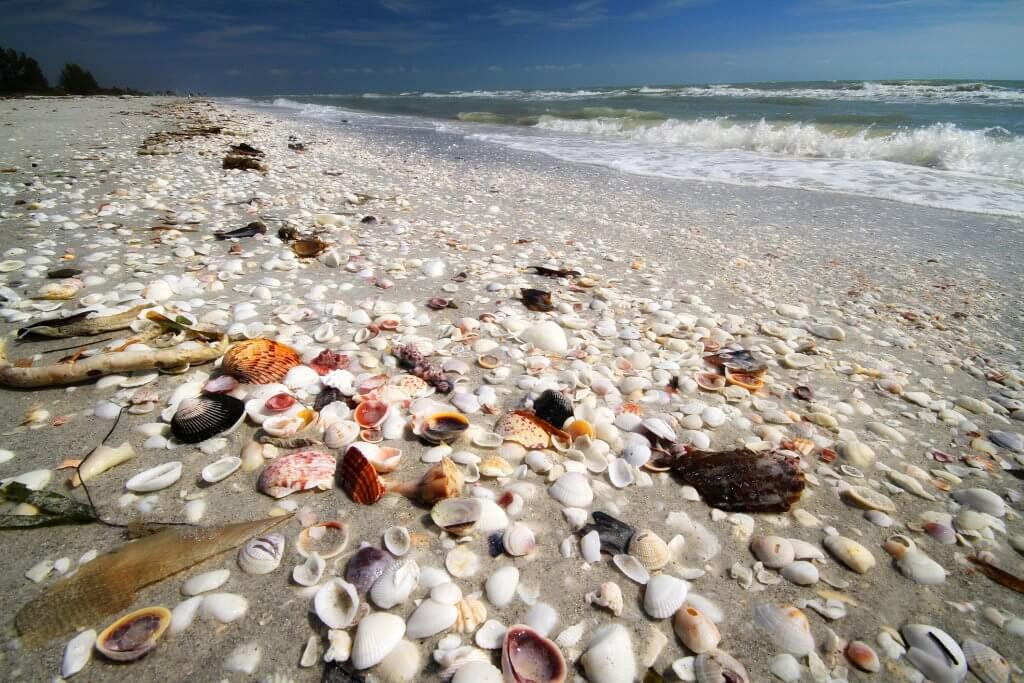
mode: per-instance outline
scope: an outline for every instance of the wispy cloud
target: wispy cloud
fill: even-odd
[[[579,63],[572,64],[544,64],[523,66],[523,70],[527,72],[558,72],[578,70],[583,68],[583,64]]]
[[[262,24],[242,24],[207,30],[193,34],[187,39],[189,43],[205,48],[215,49],[238,38],[271,32],[275,30],[274,26]]]
[[[102,0],[63,0],[48,7],[40,7],[41,3],[30,0],[12,0],[0,4],[0,13],[3,17],[3,21],[12,24],[69,24],[87,29],[97,35],[118,36],[146,35],[164,31],[167,27],[162,23],[144,18],[134,18],[126,16],[115,8],[108,9],[109,3]]]
[[[323,37],[346,46],[369,47],[401,53],[410,53],[423,51],[444,44],[445,40],[442,33],[446,27],[441,22],[425,22],[415,26],[406,26],[358,27],[337,29],[326,32]]]
[[[419,0],[379,0],[379,4],[387,10],[396,14],[416,15],[420,15],[434,10],[433,4]]]
[[[644,7],[635,10],[627,15],[629,19],[636,20],[645,20],[669,15],[679,11],[697,6],[708,4],[714,0],[659,0]]]
[[[582,0],[563,7],[556,7],[542,10],[524,7],[505,6],[472,17],[480,21],[495,22],[503,26],[528,26],[561,30],[583,28],[603,22],[609,17],[605,0]]]

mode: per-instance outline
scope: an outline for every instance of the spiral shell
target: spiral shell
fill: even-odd
[[[300,364],[300,358],[295,350],[284,344],[264,338],[257,338],[240,342],[231,347],[222,359],[222,369],[227,373],[246,383],[255,384],[268,384],[281,381],[290,369]]]

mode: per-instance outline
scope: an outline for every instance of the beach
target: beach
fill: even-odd
[[[752,616],[756,606],[787,604],[803,609],[814,639],[813,656],[797,655],[803,680],[923,680],[891,635],[911,623],[938,627],[960,644],[979,640],[1009,660],[1013,680],[1021,680],[1024,603],[1021,594],[986,577],[967,558],[980,553],[1011,574],[1022,575],[1021,484],[1009,471],[1024,468],[1021,348],[1024,222],[1018,217],[956,211],[857,195],[636,175],[599,165],[574,163],[436,128],[361,119],[327,122],[243,103],[165,98],[42,98],[0,101],[0,249],[4,258],[2,320],[7,358],[54,364],[75,344],[123,348],[128,329],[86,338],[15,341],[17,328],[91,307],[106,316],[145,302],[241,339],[269,337],[293,346],[308,365],[324,347],[346,354],[369,376],[402,374],[391,352],[397,344],[424,343],[428,362],[450,365],[456,392],[432,398],[457,404],[478,433],[491,433],[501,416],[534,400],[542,389],[563,390],[596,434],[571,450],[483,446],[467,438],[452,445],[469,495],[519,498],[507,516],[528,526],[537,544],[522,556],[488,556],[488,539],[478,534],[457,545],[471,550],[480,567],[451,580],[501,625],[544,624],[573,675],[606,682],[579,664],[593,635],[610,623],[625,627],[638,680],[660,632],[665,642],[651,664],[668,681],[693,668],[693,654],[673,632],[672,620],[650,618],[639,586],[606,555],[593,564],[582,560],[578,530],[548,490],[560,474],[583,465],[597,509],[670,542],[671,560],[660,571],[686,580],[697,607],[717,617],[721,649],[744,664],[751,681],[773,681],[772,664],[784,650]],[[326,578],[304,588],[289,577],[304,562],[293,546],[303,522],[340,520],[348,527],[348,545],[325,573],[344,576],[345,559],[395,525],[408,528],[421,582],[391,612],[407,620],[430,591],[458,540],[431,521],[429,506],[389,494],[373,505],[357,505],[337,485],[276,500],[257,490],[262,467],[243,467],[217,483],[202,482],[200,471],[219,458],[239,456],[258,430],[253,420],[198,447],[177,442],[155,427],[172,397],[196,396],[217,365],[198,363],[178,374],[126,373],[122,380],[90,380],[68,388],[0,389],[0,479],[43,470],[44,487],[82,499],[61,462],[86,457],[118,422],[106,444],[131,443],[137,456],[89,481],[90,496],[108,522],[186,522],[216,525],[300,512],[276,528],[288,541],[280,567],[265,576],[242,572],[233,549],[141,590],[131,608],[179,605],[183,581],[202,572],[228,568],[231,577],[217,591],[246,597],[245,616],[224,624],[201,616],[136,662],[115,665],[96,653],[75,680],[324,680],[328,629],[310,605]],[[619,417],[633,411],[668,425],[674,441],[713,452],[746,447],[798,457],[807,487],[788,513],[715,511],[674,475],[616,458],[643,428]],[[107,552],[126,540],[125,529],[95,523],[0,531],[7,558],[0,571],[5,640],[0,666],[10,680],[54,680],[72,632],[31,649],[22,645],[13,622],[15,612],[59,579],[58,572],[25,578],[41,562],[69,558],[69,573],[88,551]],[[801,539],[818,552],[806,555],[821,579],[802,586],[758,566],[750,542],[764,536]],[[697,386],[702,374],[718,371],[701,356],[732,348],[755,353],[760,387]],[[900,533],[945,571],[939,583],[907,577],[882,546]],[[385,481],[416,481],[430,466],[432,446],[408,432],[383,444],[402,450],[401,464]],[[423,670],[414,680],[439,680],[453,652],[445,629],[414,642]],[[126,495],[126,479],[168,461],[182,462],[182,477],[152,494]],[[483,595],[485,578],[505,564],[519,568],[519,588],[509,605],[497,608]],[[864,573],[853,572],[822,543],[835,534],[861,543],[876,560]],[[850,487],[868,487],[895,502],[887,522],[850,503]],[[221,169],[229,148],[244,142],[260,151],[265,172]],[[50,270],[81,269],[67,300],[37,298]],[[986,488],[1002,503],[967,520],[955,492]],[[843,655],[844,641],[864,641],[879,655],[881,672],[867,674]],[[619,616],[585,598],[607,581],[619,584],[625,604]],[[255,643],[261,652],[252,675],[224,669],[230,654]],[[321,239],[317,258],[298,258],[278,230]],[[514,473],[472,481],[480,459],[500,453]],[[558,323],[564,342],[531,341],[521,334],[543,320]],[[550,291],[554,310],[541,312],[523,307],[521,288]],[[297,381],[284,391],[309,408],[324,386]],[[214,236],[257,221],[267,233],[223,241]],[[526,465],[526,450],[545,450],[551,469]],[[535,266],[579,272],[551,279],[528,271]],[[101,631],[127,609],[82,626]],[[388,409],[406,420],[411,406],[398,400]],[[489,663],[502,667],[499,650],[480,648]],[[315,664],[299,666],[312,635]],[[810,387],[811,401],[794,396],[796,387]],[[457,634],[463,645],[474,645],[472,630]]]

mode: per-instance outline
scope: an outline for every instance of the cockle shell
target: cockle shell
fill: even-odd
[[[578,472],[567,472],[559,477],[549,488],[549,494],[557,501],[567,507],[585,508],[590,506],[593,501],[593,492],[586,476]]]
[[[319,589],[315,595],[313,602],[314,610],[322,622],[330,628],[335,629],[344,629],[353,624],[359,609],[360,600],[354,586],[340,578],[334,577]]]
[[[245,417],[245,403],[236,398],[225,394],[214,394],[185,399],[180,402],[171,420],[171,431],[175,438],[184,443],[199,443],[224,432],[229,432],[236,428]]]
[[[637,679],[637,668],[631,640],[626,629],[618,624],[608,624],[599,629],[590,640],[586,650],[580,658],[580,662],[590,683],[631,683]]]
[[[696,654],[707,652],[717,647],[722,638],[717,626],[710,619],[697,609],[687,605],[678,610],[675,614],[673,624],[675,632],[686,647]]]
[[[777,604],[757,605],[753,611],[754,622],[767,631],[770,636],[777,646],[783,650],[798,657],[805,656],[814,651],[815,644],[806,615],[799,609],[791,605]]]
[[[649,580],[644,589],[644,595],[643,606],[648,615],[655,619],[664,619],[673,615],[684,604],[689,588],[688,582],[667,574],[658,574]]]
[[[285,539],[280,533],[271,533],[255,537],[246,542],[239,551],[238,560],[239,567],[248,574],[260,575],[272,572],[280,565],[285,548]]]
[[[109,659],[123,662],[136,660],[144,656],[153,649],[170,624],[171,616],[170,611],[163,607],[148,607],[121,617],[101,632],[96,640],[96,649]]]
[[[275,498],[280,498],[295,492],[313,489],[326,490],[332,488],[337,464],[334,456],[320,451],[306,450],[279,457],[270,463],[261,473],[258,484],[259,490],[265,494]]]
[[[1009,683],[1011,671],[1010,665],[1006,658],[1001,655],[990,647],[976,640],[968,639],[962,643],[962,649],[967,660],[970,671],[976,675],[983,683]]]
[[[533,410],[537,416],[557,428],[561,428],[569,418],[573,416],[573,408],[571,399],[565,394],[559,391],[547,389],[533,402]]]
[[[406,625],[402,618],[396,615],[384,612],[375,612],[364,617],[360,620],[352,647],[351,660],[353,666],[358,670],[363,670],[374,666],[382,661],[388,654],[392,652],[403,638],[406,630]]]
[[[362,445],[354,444],[347,449],[341,464],[338,478],[340,486],[351,498],[354,502],[364,505],[370,505],[376,502],[385,495],[386,491],[374,467],[362,453]]]
[[[383,609],[389,609],[406,601],[419,582],[420,570],[419,565],[413,560],[406,560],[392,565],[376,580],[369,593],[371,600],[379,607]]]
[[[353,443],[359,437],[360,429],[359,425],[353,421],[347,420],[338,420],[330,422],[324,431],[324,442],[327,447],[332,449],[339,450],[344,449]]]
[[[357,551],[348,562],[345,572],[345,578],[356,587],[359,594],[364,595],[368,593],[373,585],[395,562],[391,555],[377,548],[370,546],[365,546]]]
[[[506,631],[502,646],[502,671],[506,683],[562,683],[566,676],[566,666],[565,661],[557,645],[542,636],[534,630],[524,625],[513,625]]]
[[[232,346],[223,357],[221,366],[224,371],[245,383],[254,384],[268,384],[281,381],[290,369],[300,364],[301,360],[295,350],[283,344],[269,339],[258,338],[242,341]]]
[[[651,530],[640,530],[633,535],[629,545],[628,554],[633,556],[650,572],[660,571],[668,562],[670,554],[667,543]]]

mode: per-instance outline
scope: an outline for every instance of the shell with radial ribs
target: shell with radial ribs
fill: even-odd
[[[479,626],[483,624],[487,617],[487,610],[485,605],[479,599],[467,597],[456,603],[457,614],[455,625],[455,630],[466,635],[475,632]]]
[[[340,486],[350,497],[354,502],[364,505],[370,505],[376,502],[385,495],[385,489],[374,467],[362,453],[358,447],[354,445],[348,448],[342,461],[338,477]]]
[[[177,440],[186,443],[199,443],[234,428],[245,417],[245,403],[237,398],[223,394],[214,394],[185,399],[178,406],[171,420],[171,432]]]
[[[660,571],[668,562],[670,553],[666,542],[652,531],[644,529],[635,533],[629,543],[629,554],[636,558],[650,572]]]
[[[285,548],[285,537],[278,533],[270,533],[257,536],[244,543],[238,554],[238,564],[241,569],[248,574],[261,575],[273,572],[280,564]]]
[[[274,498],[280,498],[295,492],[313,489],[328,490],[333,487],[334,477],[337,464],[334,456],[320,451],[306,450],[279,457],[269,464],[260,475],[258,486],[260,491]]]
[[[564,393],[551,389],[543,391],[533,404],[533,410],[537,416],[557,428],[561,428],[569,418],[573,416],[573,410],[572,401]]]
[[[227,373],[243,382],[251,384],[268,384],[281,381],[288,371],[300,364],[301,360],[297,352],[289,346],[269,339],[258,338],[242,341],[232,346],[223,357],[221,368]]]

